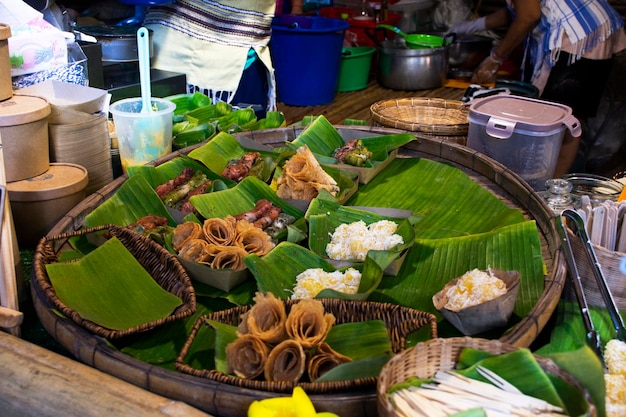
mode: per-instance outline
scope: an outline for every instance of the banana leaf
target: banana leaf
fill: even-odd
[[[246,212],[254,208],[258,200],[265,199],[270,201],[273,205],[281,208],[283,213],[293,216],[296,220],[287,227],[287,237],[282,234],[278,236],[278,240],[286,239],[292,242],[298,242],[302,240],[306,237],[307,227],[303,212],[277,197],[276,193],[264,182],[254,177],[246,177],[242,181],[232,188],[202,195],[191,197],[190,201],[198,211],[205,218],[223,218],[229,215],[235,215]]]
[[[186,122],[184,128],[180,129],[180,125],[184,123],[177,123],[174,127],[174,133],[172,141],[174,149],[180,149],[206,141],[215,135],[216,129],[213,124],[194,125],[190,123]]]
[[[260,153],[262,157],[261,163],[263,168],[258,177],[265,182],[269,180],[276,166],[280,156],[273,148],[261,145],[256,142],[244,138],[238,139],[227,133],[221,131],[208,143],[189,152],[188,156],[202,163],[216,174],[221,175],[222,171],[226,168],[230,160],[238,160],[248,152],[256,151]]]
[[[183,302],[180,298],[161,287],[117,238],[111,238],[96,249],[76,262],[66,263],[53,263],[46,266],[46,270],[57,295],[61,301],[84,318],[111,330],[125,330],[162,319],[170,315]]]
[[[86,227],[93,227],[108,224],[113,224],[121,226],[126,226],[147,215],[154,215],[166,217],[170,226],[175,226],[176,222],[162,201],[154,191],[152,187],[144,177],[139,175],[128,178],[112,196],[97,207],[85,217],[84,223]]]
[[[251,131],[269,129],[273,129],[287,126],[286,125],[286,121],[283,113],[278,111],[270,111],[266,113],[265,118],[247,124],[242,128],[246,131]]]
[[[343,146],[346,142],[339,131],[323,116],[319,116],[293,141],[287,145],[296,148],[307,145],[314,154],[320,163],[327,164],[334,164],[345,169],[353,169],[353,166],[346,164],[339,164],[333,156],[335,150]],[[371,158],[367,160],[363,168],[373,168],[386,162],[388,158],[392,158],[396,156],[390,153],[417,138],[409,133],[404,133],[376,136],[370,136],[365,132],[363,132],[363,137],[358,138],[363,144],[372,154]]]
[[[475,182],[459,169],[451,165],[421,158],[397,158],[382,172],[368,184],[360,186],[358,192],[345,204],[354,206],[387,207],[410,210],[422,219],[415,225],[418,238],[429,239],[463,236],[487,232],[503,226],[526,221],[522,212],[518,209],[509,207],[486,189]]]
[[[344,269],[337,269],[327,260],[308,249],[290,242],[281,242],[269,253],[262,257],[253,254],[246,257],[244,261],[256,279],[259,291],[272,293],[280,298],[289,299],[296,282],[296,276],[310,268],[320,268],[327,272],[331,272]],[[379,284],[383,276],[383,272],[399,255],[384,251],[370,251],[363,264],[355,265],[354,268],[362,272],[361,281],[357,294],[347,294],[331,289],[325,289],[316,296],[316,298],[332,298],[358,300],[364,300]]]
[[[246,130],[242,127],[257,121],[256,115],[253,109],[250,107],[243,109],[234,109],[232,112],[221,117],[216,120],[216,126],[219,132],[233,133],[240,132]]]
[[[494,372],[509,382],[527,395],[542,399],[558,407],[566,407],[562,399],[549,378],[529,349],[523,348],[517,349],[511,352],[495,355],[483,351],[475,352],[478,350],[471,348],[464,348],[460,353],[457,363],[457,372],[470,378],[489,382],[475,370],[479,365]]]
[[[190,167],[197,171],[201,171],[206,175],[209,180],[222,182],[229,187],[234,185],[234,182],[223,178],[209,169],[199,162],[185,155],[181,155],[157,166],[147,165],[143,165],[129,166],[127,170],[128,176],[131,178],[138,175],[142,176],[146,179],[153,189],[169,180],[174,178],[180,174],[185,167]]]

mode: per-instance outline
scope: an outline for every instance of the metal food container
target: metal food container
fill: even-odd
[[[442,86],[446,78],[448,67],[448,46],[414,49],[394,40],[385,40],[379,44],[379,57],[378,80],[381,85],[389,89],[410,91],[436,88]]]

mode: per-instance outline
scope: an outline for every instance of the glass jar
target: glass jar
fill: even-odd
[[[597,175],[584,173],[570,173],[561,178],[571,183],[572,187],[572,193],[579,197],[588,196],[593,205],[598,204],[604,201],[617,201],[623,188],[623,184],[621,182],[605,177]]]

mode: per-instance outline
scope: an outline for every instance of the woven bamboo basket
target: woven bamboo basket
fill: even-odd
[[[469,126],[469,109],[460,101],[435,98],[414,97],[410,98],[382,101],[377,102],[371,105],[370,110],[373,122],[381,126],[423,133],[430,137],[443,137],[461,144],[465,144]]]
[[[411,377],[430,378],[438,371],[445,371],[454,369],[459,355],[463,348],[468,347],[483,350],[493,354],[501,354],[513,351],[519,348],[496,340],[466,337],[456,337],[454,338],[440,338],[421,343],[398,354],[385,364],[378,379],[377,388],[377,396],[378,412],[380,417],[400,417],[400,414],[395,411],[387,395],[389,388],[398,383],[405,381]],[[550,374],[561,378],[569,384],[580,390],[589,406],[587,416],[594,417],[598,414],[590,394],[577,379],[556,365],[553,361],[546,358],[534,356],[544,371]]]
[[[195,368],[185,363],[185,359],[198,332],[203,326],[209,326],[206,320],[212,320],[235,326],[239,325],[241,317],[251,306],[241,306],[199,317],[196,321],[190,334],[175,362],[176,369],[184,373],[213,380],[228,385],[278,393],[291,393],[296,385],[301,386],[308,393],[314,394],[327,393],[336,393],[374,387],[376,383],[376,377],[368,377],[343,381],[315,382],[286,382],[258,380],[240,378],[214,370],[200,369]],[[432,338],[437,337],[437,318],[433,314],[387,303],[360,301],[352,301],[333,299],[321,299],[326,313],[331,313],[335,316],[336,324],[374,320],[382,320],[386,325],[394,354],[405,349],[405,340],[408,335],[428,325],[430,326],[430,334]],[[299,300],[284,300],[287,315],[292,307]]]
[[[176,258],[155,242],[125,228],[113,225],[106,225],[42,238],[38,244],[33,261],[34,281],[41,289],[46,299],[64,315],[80,326],[104,338],[114,339],[149,330],[164,324],[187,317],[195,313],[196,307],[196,301],[195,292],[190,279],[183,267]],[[180,298],[183,302],[178,308],[167,317],[122,330],[117,330],[106,328],[81,316],[80,313],[70,308],[59,299],[46,271],[46,265],[57,262],[61,251],[65,248],[70,238],[91,233],[106,232],[111,236],[117,237],[121,242],[162,288]]]
[[[626,276],[620,271],[620,263],[622,258],[626,257],[626,253],[611,251],[601,246],[593,244],[593,248],[608,286],[618,309],[622,311],[626,311]],[[572,251],[581,280],[586,299],[589,305],[605,307],[605,303],[594,276],[591,265],[587,259],[582,241],[568,228],[568,234],[571,244]],[[566,294],[569,299],[575,299],[574,291],[572,286],[568,284]]]

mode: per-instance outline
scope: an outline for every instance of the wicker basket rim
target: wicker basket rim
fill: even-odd
[[[158,244],[128,229],[112,224],[80,229],[76,231],[43,237],[37,246],[33,264],[34,278],[50,303],[78,325],[100,336],[110,339],[116,339],[152,329],[164,324],[190,316],[196,312],[196,301],[195,292],[187,273],[178,260]],[[57,253],[50,246],[53,241],[67,241],[72,237],[84,235],[105,230],[109,230],[115,237],[122,237],[127,241],[139,242],[148,247],[146,254],[166,260],[165,262],[159,262],[163,273],[173,273],[177,278],[182,303],[174,312],[163,318],[129,328],[119,330],[107,328],[83,317],[75,310],[66,305],[63,301],[59,299],[46,271],[45,267]],[[158,284],[162,285],[162,276],[155,276],[151,274]],[[124,245],[128,250],[127,242],[122,241]]]
[[[190,347],[198,332],[203,325],[210,326],[206,320],[219,320],[221,316],[228,317],[234,314],[239,316],[249,310],[251,306],[239,306],[198,317],[188,338],[175,361],[176,369],[184,373],[217,381],[225,384],[264,391],[290,393],[296,385],[302,386],[308,393],[319,393],[338,392],[359,389],[372,388],[376,386],[377,377],[366,377],[345,381],[307,382],[303,381],[294,383],[290,382],[283,382],[245,379],[226,374],[216,370],[198,369],[188,365],[184,361]],[[367,313],[385,311],[391,313],[405,313],[414,316],[412,321],[417,321],[413,327],[409,327],[407,333],[411,333],[429,324],[431,328],[431,337],[436,339],[437,320],[436,316],[430,313],[390,303],[333,299],[320,299],[326,309],[332,307],[340,310],[346,306],[358,309],[362,308],[360,319],[368,319]],[[288,308],[300,300],[283,300]],[[344,323],[341,319],[338,323]],[[404,337],[400,338],[404,343]],[[398,329],[387,329],[392,331]],[[355,322],[349,320],[345,322]]]
[[[420,376],[418,370],[441,363],[437,360],[443,357],[451,360],[451,362],[456,362],[456,358],[451,358],[451,354],[456,354],[466,347],[481,349],[493,354],[501,354],[511,352],[521,348],[498,340],[478,338],[466,336],[464,337],[436,338],[420,343],[397,354],[384,365],[378,379],[377,390],[378,411],[380,416],[391,417],[399,417],[399,414],[395,413],[387,395],[387,391],[396,381],[392,381],[393,371],[409,364],[407,368],[402,369],[407,374]],[[559,367],[551,359],[532,354],[544,371],[561,378],[581,391],[589,407],[587,417],[597,417],[597,411],[590,393],[573,375]],[[408,360],[409,357],[415,357],[426,351],[428,358],[432,360],[418,362],[414,360]]]
[[[451,122],[444,117],[440,117],[453,110],[456,112],[460,111],[464,114],[468,114],[469,110],[461,101],[432,98],[414,97],[412,98],[379,101],[370,106],[370,112],[374,121],[384,126],[396,128],[401,128],[412,131],[421,131],[431,133],[437,133],[443,135],[463,135],[467,133],[469,125],[469,121],[467,120],[461,123],[457,122]],[[430,111],[429,117],[435,119],[431,122],[427,123],[421,120],[408,120],[403,113],[408,109],[415,111],[420,110],[425,114]]]

